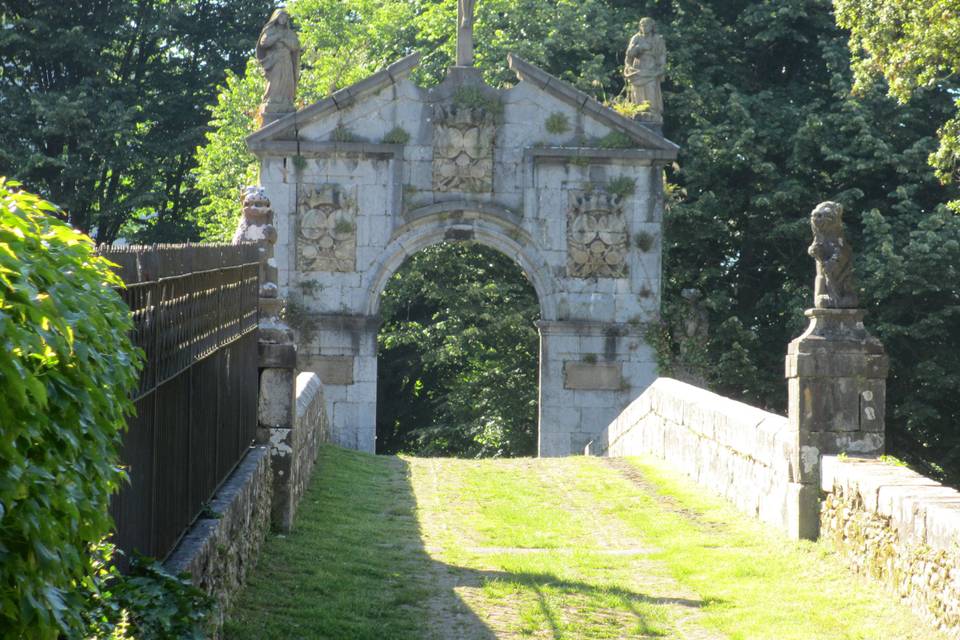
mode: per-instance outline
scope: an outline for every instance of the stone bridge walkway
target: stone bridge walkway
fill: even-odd
[[[312,486],[304,500],[293,533],[269,539],[257,569],[229,615],[224,637],[244,639],[428,639],[471,640],[533,638],[841,639],[930,639],[942,637],[879,587],[851,575],[825,545],[793,542],[743,517],[721,501],[701,495],[696,486],[649,461],[581,458],[480,461],[377,457],[325,447]]]

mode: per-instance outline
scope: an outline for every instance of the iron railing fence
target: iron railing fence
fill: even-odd
[[[110,505],[116,525],[115,543],[126,552],[135,551],[165,559],[254,441],[257,423],[257,317],[259,257],[256,245],[156,245],[102,248],[101,254],[119,266],[117,270],[127,287],[119,292],[130,308],[134,322],[133,341],[147,356],[135,398],[136,415],[130,418],[121,457],[130,479]]]

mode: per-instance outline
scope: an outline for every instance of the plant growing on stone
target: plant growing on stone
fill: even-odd
[[[355,230],[355,226],[353,222],[344,219],[340,219],[335,223],[334,227],[334,231],[339,234],[346,234],[351,232]]]
[[[358,136],[352,132],[349,128],[342,124],[335,127],[331,133],[331,140],[335,142],[355,142],[359,140]]]
[[[410,134],[403,127],[395,126],[383,137],[383,142],[387,144],[406,144],[410,139]]]
[[[634,240],[637,247],[643,252],[649,252],[654,247],[656,240],[656,236],[648,232],[640,232],[635,235]]]
[[[110,263],[95,254],[92,241],[56,218],[59,212],[53,205],[0,178],[0,386],[5,396],[0,405],[0,576],[0,624],[6,638],[56,638],[59,633],[74,633],[82,626],[77,585],[90,578],[93,569],[87,548],[108,534],[113,524],[108,513],[109,499],[126,476],[119,465],[119,449],[126,416],[134,411],[130,397],[136,387],[142,355],[129,340],[133,327],[128,308],[114,289],[123,283],[110,269]]]
[[[545,127],[548,132],[555,135],[559,135],[568,132],[570,127],[568,116],[561,112],[552,112],[545,122]]]
[[[597,146],[606,149],[629,149],[638,147],[636,143],[632,138],[619,131],[612,131],[596,141]]]
[[[473,108],[482,109],[498,118],[503,112],[503,105],[500,99],[494,95],[489,95],[476,86],[462,86],[455,90],[452,100],[455,106],[466,108]]]
[[[620,176],[610,180],[607,184],[606,189],[608,194],[616,196],[620,198],[624,198],[634,193],[636,189],[636,180],[627,176]]]
[[[621,99],[617,99],[605,104],[621,115],[631,119],[634,119],[648,112],[650,104],[646,102],[640,103],[635,103],[629,100]]]

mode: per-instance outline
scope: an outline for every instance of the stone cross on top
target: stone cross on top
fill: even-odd
[[[473,62],[473,33],[474,11],[475,0],[458,0],[457,45],[456,66],[472,66]]]

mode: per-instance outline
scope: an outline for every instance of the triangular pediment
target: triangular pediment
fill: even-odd
[[[517,75],[520,80],[534,85],[547,94],[568,104],[589,117],[616,131],[625,134],[645,148],[661,150],[675,153],[679,150],[679,146],[668,140],[655,130],[622,115],[613,109],[602,104],[592,97],[569,84],[512,53],[508,55],[508,65]]]
[[[510,105],[509,96],[516,96],[518,91],[524,94],[523,101],[538,103],[545,109],[565,109],[582,119],[591,121],[595,126],[589,128],[617,132],[626,136],[636,145],[633,149],[607,150],[622,152],[626,155],[642,153],[661,161],[675,159],[679,147],[651,127],[622,115],[566,82],[513,54],[508,55],[508,64],[521,82],[511,89],[497,90],[483,83],[478,72],[474,68],[454,67],[442,85],[429,90],[417,87],[408,77],[420,60],[420,53],[414,53],[354,84],[334,92],[326,98],[267,124],[247,138],[248,148],[255,152],[276,147],[276,143],[295,140],[335,140],[325,123],[355,122],[361,125],[367,120],[397,119],[396,115],[386,116],[387,111],[397,114],[396,104],[411,100],[425,104],[447,101],[455,90],[465,84],[475,85],[485,93],[502,96]],[[567,149],[568,154],[574,148],[588,149],[596,147],[589,142],[578,142],[572,146],[567,142],[547,143],[536,146]],[[407,118],[402,128],[410,130],[420,127],[421,116]],[[366,135],[367,126],[360,126],[359,141],[377,142],[377,135]],[[498,145],[525,146],[524,142],[500,139]],[[382,96],[392,87],[392,97],[385,100]]]
[[[418,64],[421,57],[419,53],[413,53],[360,81],[337,91],[320,101],[273,121],[247,137],[248,146],[253,149],[264,142],[272,140],[288,140],[294,138],[296,132],[313,122],[320,120],[356,104],[407,77]]]

